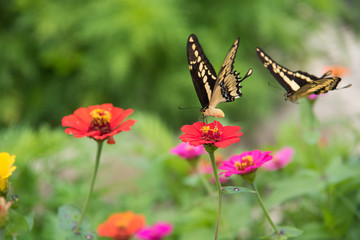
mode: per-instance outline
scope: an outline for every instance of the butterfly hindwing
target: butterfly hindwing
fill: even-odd
[[[209,104],[214,86],[217,78],[216,72],[204,53],[198,41],[197,37],[193,34],[191,34],[188,39],[187,45],[187,49],[188,63],[191,75],[196,92],[200,102],[203,108],[209,106]]]

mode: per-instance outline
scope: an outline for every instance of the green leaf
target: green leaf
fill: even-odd
[[[285,240],[289,238],[301,236],[303,232],[303,230],[290,226],[278,226],[279,234],[275,234],[275,232],[273,232],[267,236],[261,237],[261,239],[265,239],[280,240]]]
[[[303,230],[290,226],[279,226],[278,228],[280,232],[280,235],[283,235],[289,237],[297,237],[302,235],[303,234]]]
[[[12,209],[10,209],[9,212],[9,222],[6,228],[8,232],[9,232],[11,236],[24,234],[25,233],[29,231],[29,225],[26,219],[21,213],[16,210]]]
[[[225,194],[232,194],[243,193],[247,192],[248,193],[257,193],[253,190],[248,188],[233,186],[225,186],[227,187],[222,187],[222,192]]]
[[[265,205],[272,206],[275,204],[279,204],[293,198],[308,194],[316,193],[320,191],[325,188],[325,182],[321,179],[321,175],[314,171],[303,171],[298,173],[292,177],[287,178],[286,181],[281,181],[274,184],[274,189],[270,195],[265,201]]]
[[[66,237],[66,240],[96,240],[97,238],[97,237],[96,233],[92,232],[88,231],[90,232],[85,233],[81,233],[75,234],[77,233],[72,233]]]
[[[26,216],[25,217],[26,220],[28,224],[28,230],[31,231],[33,227],[34,223],[34,212],[32,212]]]
[[[64,205],[58,208],[58,215],[59,225],[61,229],[66,230],[73,230],[79,220],[81,212],[77,207],[70,205]],[[80,228],[81,232],[86,231],[90,229],[90,224],[89,220],[85,217],[82,223]]]

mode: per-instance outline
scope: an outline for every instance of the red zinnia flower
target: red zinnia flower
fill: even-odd
[[[244,152],[239,155],[235,155],[233,156],[227,161],[222,162],[222,165],[218,168],[226,171],[219,174],[225,174],[225,177],[229,177],[234,174],[241,175],[245,175],[254,172],[265,163],[269,161],[274,157],[270,155],[271,151],[266,151],[262,153],[260,150],[252,150],[254,151]]]
[[[197,122],[191,125],[184,125],[180,130],[185,133],[179,137],[183,142],[187,142],[191,145],[195,146],[204,145],[209,145],[213,144],[215,146],[220,148],[224,148],[232,144],[240,141],[240,136],[244,133],[239,132],[241,128],[237,126],[223,126],[219,121],[215,121],[209,124],[201,122]]]
[[[138,230],[142,229],[145,225],[145,217],[142,215],[136,215],[130,211],[121,213],[117,213],[110,215],[106,222],[103,223],[98,226],[98,236],[110,237],[114,240],[127,240],[131,238]]]
[[[62,122],[62,127],[70,127],[64,130],[68,134],[74,134],[74,137],[79,138],[84,137],[88,137],[103,141],[103,140],[107,139],[107,144],[114,144],[115,142],[113,136],[123,131],[129,131],[131,126],[137,121],[130,119],[123,122],[133,111],[132,109],[123,110],[123,109],[117,107],[113,107],[113,105],[108,103],[108,104],[97,105],[86,108],[80,108],[75,110],[73,114],[63,117]]]

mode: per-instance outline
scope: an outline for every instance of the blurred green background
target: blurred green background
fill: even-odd
[[[276,151],[287,144],[296,150],[294,162],[280,172],[262,173],[257,180],[267,205],[275,210],[279,223],[304,228],[305,234],[299,239],[318,240],[356,240],[360,236],[358,204],[360,200],[359,159],[359,132],[348,115],[337,114],[337,118],[322,122],[318,136],[307,136],[297,114],[283,116],[281,110],[289,107],[295,111],[307,105],[285,102],[283,96],[284,91],[262,65],[255,53],[255,48],[259,46],[281,63],[293,70],[302,69],[321,76],[321,66],[309,66],[314,59],[321,59],[324,65],[342,65],[349,68],[348,50],[338,59],[318,33],[325,34],[325,42],[336,43],[337,51],[348,48],[343,35],[344,29],[356,37],[360,29],[360,1],[314,0],[302,1],[288,0],[270,1],[264,0],[244,1],[236,0],[212,1],[170,0],[74,1],[16,0],[10,1],[0,0],[0,127],[0,150],[16,155],[16,170],[11,178],[11,193],[19,194],[21,201],[20,211],[25,214],[35,213],[34,229],[20,239],[64,239],[65,233],[59,229],[56,214],[59,206],[69,203],[81,207],[88,190],[96,144],[90,139],[76,139],[65,134],[61,124],[61,118],[72,113],[76,108],[109,102],[120,108],[133,108],[135,113],[129,117],[138,121],[131,130],[115,137],[117,145],[105,145],[93,198],[90,203],[88,214],[92,221],[94,229],[112,213],[130,210],[146,215],[148,223],[167,220],[175,225],[175,233],[168,239],[185,240],[212,239],[216,217],[216,199],[209,198],[185,161],[169,154],[169,149],[179,143],[179,128],[200,119],[200,105],[193,86],[187,64],[186,43],[189,34],[195,33],[214,68],[218,70],[233,41],[240,36],[240,45],[234,67],[243,76],[250,67],[254,69],[253,75],[243,82],[243,97],[232,103],[220,104],[226,115],[220,122],[242,126],[243,133],[240,144],[219,152],[226,160],[230,154],[256,148]],[[225,223],[221,230],[222,239],[255,239],[270,232],[268,224],[260,213],[252,195],[225,196],[223,212]],[[242,186],[242,180],[233,178],[233,183]],[[178,107],[196,107],[197,109],[179,110]],[[355,91],[355,81],[353,88],[335,92]]]
[[[267,83],[274,80],[263,68],[255,53],[255,47],[259,46],[276,56],[279,62],[293,62],[300,68],[305,61],[318,56],[314,50],[319,46],[310,46],[306,40],[310,38],[314,32],[326,24],[336,30],[344,26],[354,30],[359,29],[359,13],[353,10],[360,4],[356,1],[338,1],[334,0],[300,1],[287,0],[279,1],[258,0],[254,1],[236,1],[230,0],[220,1],[166,0],[143,1],[139,0],[75,1],[16,0],[12,1],[1,1],[0,16],[0,80],[2,93],[0,97],[0,127],[22,124],[37,127],[45,123],[52,127],[59,126],[62,116],[72,113],[75,108],[109,102],[119,107],[157,114],[175,130],[182,124],[198,120],[200,105],[193,87],[187,64],[186,42],[190,33],[196,34],[214,68],[218,71],[228,50],[235,39],[240,36],[240,45],[234,68],[244,75],[250,67],[254,69],[253,75],[243,83],[243,97],[234,103],[221,105],[230,120],[242,122],[246,126],[253,126],[283,103],[282,92]],[[198,109],[180,111],[177,107],[198,107]],[[321,49],[323,59],[332,49]],[[341,38],[341,33],[334,36]]]

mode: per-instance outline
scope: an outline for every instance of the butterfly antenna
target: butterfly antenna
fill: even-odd
[[[274,85],[270,82],[268,82],[268,85],[276,89],[281,91],[282,92],[284,91],[280,88],[278,87],[280,86]]]
[[[351,87],[352,85],[353,84],[349,84],[340,88],[336,88],[335,90],[338,90]]]
[[[200,109],[197,107],[185,107],[187,108],[179,107],[178,105],[178,109],[181,110],[195,109]]]
[[[243,78],[239,79],[239,83],[240,83],[251,75],[253,72],[252,68],[251,67]]]

